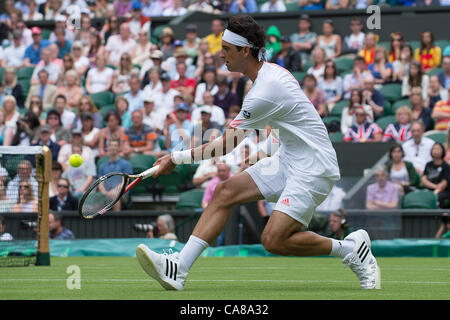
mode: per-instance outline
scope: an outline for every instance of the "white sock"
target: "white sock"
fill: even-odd
[[[187,271],[189,271],[192,265],[195,261],[200,255],[203,251],[205,249],[210,245],[203,240],[195,236],[191,235],[188,241],[184,247],[181,251],[179,255],[180,265],[182,267]]]
[[[330,253],[330,256],[339,257],[344,258],[347,254],[352,252],[354,248],[354,242],[350,240],[337,240],[329,238],[332,242],[332,249]]]

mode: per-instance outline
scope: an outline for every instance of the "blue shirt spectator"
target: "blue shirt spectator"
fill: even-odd
[[[232,4],[230,9],[230,13],[254,13],[258,11],[258,7],[256,1],[254,0],[234,0]],[[241,2],[243,2],[242,6]]]
[[[100,177],[112,172],[120,172],[130,174],[133,172],[131,163],[128,161],[120,157],[114,160],[109,159],[109,160],[101,165],[100,166],[98,172],[98,176]]]
[[[375,70],[375,65],[376,64],[372,63],[368,65],[367,70],[370,71],[375,79],[382,79],[382,76],[380,72]],[[387,62],[385,65],[385,68],[394,70],[393,69],[393,67],[391,63]]]
[[[58,59],[63,59],[64,55],[72,53],[71,52],[72,46],[72,42],[68,40],[67,39],[61,47],[61,44],[56,41],[54,42],[58,47],[59,50],[58,55]]]
[[[45,39],[42,39],[42,35],[41,30],[39,27],[34,27],[32,28],[31,28],[33,40],[33,43],[26,48],[24,56],[24,59],[29,59],[29,62],[33,65],[37,65],[41,59],[41,50],[46,47],[50,45],[49,41]]]

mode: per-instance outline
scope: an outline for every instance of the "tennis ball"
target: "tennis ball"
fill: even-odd
[[[69,159],[69,164],[73,167],[78,167],[82,165],[83,160],[80,154],[72,154]]]

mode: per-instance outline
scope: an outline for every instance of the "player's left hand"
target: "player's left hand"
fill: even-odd
[[[159,165],[160,166],[159,168],[153,176],[155,178],[156,178],[161,174],[170,174],[176,166],[173,162],[171,157],[171,153],[160,158],[155,162],[153,166]]]

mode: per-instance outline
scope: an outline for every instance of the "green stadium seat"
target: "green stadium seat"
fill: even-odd
[[[349,74],[352,74],[352,70],[348,70],[346,71],[340,72],[339,75],[343,80],[345,76]]]
[[[108,64],[105,66],[111,69],[116,70],[116,66],[112,64]]]
[[[443,54],[443,52],[448,45],[450,45],[450,41],[446,40],[437,40],[436,42],[435,40],[435,45],[441,48],[442,52]]]
[[[178,194],[179,192],[178,186],[186,181],[186,174],[182,167],[177,165],[170,175],[160,175],[157,179],[159,183],[165,186],[164,194]]]
[[[4,81],[3,80],[3,76],[5,72],[5,68],[0,68],[0,82]]]
[[[204,194],[204,190],[198,189],[193,189],[195,190],[184,191],[186,192],[181,193],[177,202],[176,207],[177,210],[184,210],[202,208],[202,199]]]
[[[383,109],[383,116],[387,116],[392,114],[392,107],[390,102],[386,100],[384,100]]]
[[[106,105],[100,108],[99,112],[100,112],[102,119],[104,119],[108,112],[112,110],[118,111],[117,110],[116,106],[112,104],[113,105]]]
[[[322,118],[323,122],[326,123],[331,123],[332,121],[336,121],[340,122],[341,120],[341,118],[336,116],[330,116]]]
[[[387,115],[389,116],[384,116],[376,120],[376,123],[380,126],[383,131],[386,129],[389,124],[394,123],[396,122],[396,118],[395,115]]]
[[[392,106],[392,114],[395,114],[396,110],[402,106],[407,106],[411,108],[410,100],[408,99],[403,99],[396,101]]]
[[[432,130],[424,133],[424,137],[425,136],[430,139],[431,139],[436,142],[442,143],[442,144],[446,143],[447,139],[447,134],[448,133],[437,130]]]
[[[156,44],[160,42],[160,36],[164,28],[169,27],[169,25],[161,25],[154,28],[151,37],[151,42]]]
[[[302,72],[296,71],[298,72],[292,72],[292,74],[299,83],[301,84],[305,75],[306,75],[306,72]]]
[[[100,92],[89,95],[92,100],[99,110],[100,109],[104,106],[114,104],[114,94],[110,91],[102,91],[104,92]]]
[[[331,142],[342,142],[344,137],[344,134],[340,132],[337,132],[329,134],[329,139],[330,137]]]
[[[377,47],[378,46],[384,47],[387,50],[389,51],[390,47],[390,41],[381,41],[377,43]]]
[[[42,37],[43,39],[47,39],[48,40],[52,31],[48,29],[42,29]]]
[[[157,140],[159,146],[161,150],[166,150],[165,141],[165,137],[161,135],[158,135]]]
[[[411,45],[411,46],[413,50],[413,55],[415,51],[415,50],[420,47],[420,41],[416,40],[412,41],[407,42]]]
[[[337,102],[332,109],[329,115],[330,116],[335,116],[340,117],[344,108],[349,105],[349,100],[342,100],[338,102]]]
[[[307,72],[309,68],[313,66],[313,64],[311,60],[312,59],[308,59],[308,60],[304,62],[303,69],[304,72]]]
[[[406,194],[403,199],[402,208],[405,209],[437,209],[437,196],[431,191],[427,189],[423,189],[421,190],[417,190]]]
[[[342,57],[340,58],[336,58],[334,61],[336,65],[337,70],[339,74],[346,71],[351,71],[353,68],[353,64],[354,58]]]
[[[34,67],[24,67],[17,70],[17,74],[18,80],[30,80],[32,76],[34,69]]]
[[[384,84],[380,91],[383,94],[384,98],[391,102],[391,103],[401,99],[402,98],[401,91],[401,84],[393,83],[389,83],[391,84]]]
[[[443,70],[440,66],[439,68],[435,68],[429,71],[428,76],[431,76],[440,74]]]
[[[152,155],[135,155],[129,158],[133,169],[133,174],[138,174],[152,167],[155,161],[156,161],[156,157]],[[150,178],[144,180],[138,183],[132,190],[132,194],[148,194],[146,186],[154,183],[154,179],[150,177]]]
[[[289,3],[285,3],[287,13],[288,12],[292,12],[301,10],[300,9],[300,7],[299,7],[297,2],[295,1]]]
[[[22,89],[22,95],[24,100],[26,100],[30,87],[30,81],[28,80],[18,80],[18,83],[21,85]]]

